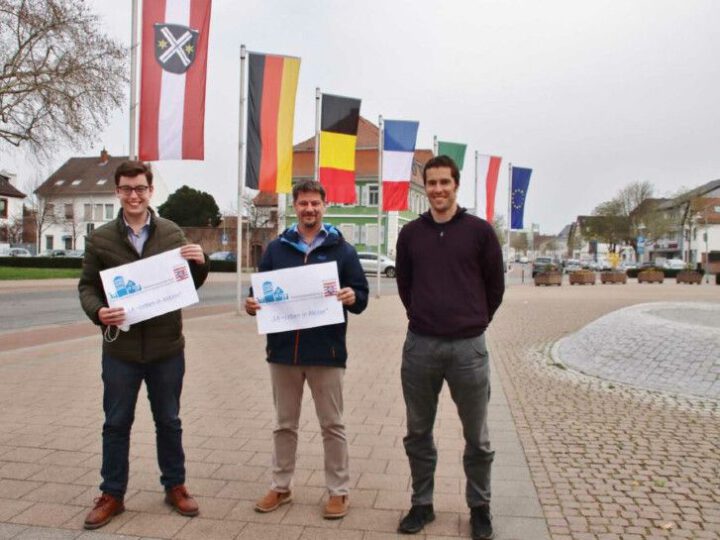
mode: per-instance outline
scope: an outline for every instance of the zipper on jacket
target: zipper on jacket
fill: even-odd
[[[294,355],[293,364],[296,365],[298,364],[298,354],[299,344],[300,330],[296,330],[296,337],[294,351]]]
[[[298,356],[299,344],[300,330],[296,330],[296,335],[294,353],[293,364],[297,365],[298,363]],[[304,253],[303,265],[307,264],[308,257],[308,253]]]

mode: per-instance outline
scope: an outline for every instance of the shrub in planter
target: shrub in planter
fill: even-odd
[[[579,285],[590,284],[594,285],[596,281],[596,276],[594,271],[588,270],[577,270],[569,273],[569,281],[570,285],[579,284]]]
[[[678,283],[696,284],[700,285],[702,281],[702,275],[700,272],[691,270],[686,270],[684,271],[680,271],[676,276],[676,282]]]
[[[653,283],[663,283],[665,275],[662,270],[654,269],[649,269],[638,272],[638,283],[644,283],[642,282]]]
[[[615,283],[626,284],[628,276],[625,272],[617,271],[610,271],[608,272],[603,272],[600,274],[601,282],[602,284],[611,283]]]
[[[536,286],[543,285],[549,286],[550,285],[556,285],[559,287],[562,283],[562,272],[559,270],[545,270],[545,271],[537,273],[533,279]]]

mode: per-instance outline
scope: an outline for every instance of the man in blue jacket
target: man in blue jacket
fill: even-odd
[[[265,496],[257,501],[255,508],[258,512],[270,512],[291,501],[291,483],[295,467],[299,422],[304,384],[306,380],[312,394],[323,437],[326,481],[329,496],[322,515],[327,519],[336,519],[347,515],[349,503],[348,448],[342,416],[343,404],[342,385],[347,356],[346,342],[347,312],[359,314],[366,308],[368,300],[368,284],[354,247],[347,242],[336,228],[322,223],[325,207],[325,190],[319,182],[307,180],[293,186],[293,203],[298,223],[287,229],[267,247],[259,267],[260,272],[333,261],[337,262],[340,287],[337,297],[344,307],[346,321],[342,323],[301,330],[268,334],[266,351],[269,364],[276,415],[276,427],[274,431],[273,468],[271,488]],[[256,298],[252,296],[246,299],[245,308],[248,314],[255,315],[261,306]]]

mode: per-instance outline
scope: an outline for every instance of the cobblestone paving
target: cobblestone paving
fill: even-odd
[[[562,294],[549,289],[516,288],[498,315],[491,341],[491,352],[498,366],[553,540],[650,540],[665,538],[719,539],[720,535],[720,403],[716,400],[684,397],[612,383],[564,369],[555,363],[550,353],[552,344],[608,312],[634,304],[658,300],[720,302],[720,287],[700,287],[693,290],[670,283],[652,289],[642,284],[564,289]],[[691,355],[693,333],[684,341]]]
[[[608,314],[557,343],[552,354],[569,367],[594,376],[643,388],[716,399],[720,399],[720,304],[704,303],[652,303],[637,305]]]
[[[131,477],[126,512],[98,533],[84,533],[80,525],[99,483],[101,402],[98,362],[99,340],[96,336],[0,353],[0,538],[105,540],[127,538],[249,539],[401,539],[393,532],[409,500],[409,472],[402,447],[404,412],[399,383],[399,361],[406,319],[397,297],[373,301],[367,313],[352,319],[349,342],[352,357],[346,380],[346,410],[353,476],[352,511],[344,520],[328,522],[319,517],[319,506],[324,496],[321,440],[308,395],[304,402],[294,503],[265,516],[252,511],[252,502],[268,488],[272,408],[267,369],[262,357],[263,341],[248,318],[220,315],[187,321],[188,363],[183,413],[190,488],[201,502],[202,515],[194,519],[178,516],[163,505],[158,483],[153,430],[146,401],[140,399],[131,450]],[[591,377],[557,366],[550,353],[553,344],[608,313],[637,303],[691,301],[720,302],[720,286],[684,287],[670,283],[652,287],[640,285],[547,288],[511,287],[489,333],[494,387],[491,408],[491,436],[497,452],[493,476],[493,504],[499,540],[582,540],[652,540],[660,538],[720,539],[720,406],[717,400],[684,397],[640,389]],[[435,434],[440,452],[435,501],[438,519],[426,529],[425,539],[469,537],[463,493],[462,437],[453,404],[443,391]]]

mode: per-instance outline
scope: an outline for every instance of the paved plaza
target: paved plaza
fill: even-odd
[[[372,300],[366,313],[351,317],[345,405],[353,484],[350,515],[339,521],[324,521],[320,515],[324,478],[320,435],[309,394],[304,401],[293,503],[267,515],[253,512],[253,501],[268,490],[273,414],[268,370],[263,356],[264,338],[256,334],[254,320],[227,307],[189,310],[185,327],[188,359],[182,410],[190,489],[201,505],[201,516],[191,519],[174,514],[163,503],[155,456],[154,431],[146,398],[139,400],[131,448],[131,477],[125,513],[96,533],[82,531],[82,520],[98,493],[102,416],[99,364],[100,338],[87,323],[0,334],[0,539],[73,539],[168,538],[191,539],[392,539],[399,519],[409,504],[409,471],[402,444],[405,418],[398,373],[405,326],[404,311],[396,295]],[[712,386],[700,393],[682,387],[711,358],[718,341],[698,341],[717,331],[718,285],[684,286],[669,281],[661,285],[615,285],[550,288],[511,286],[488,334],[493,373],[490,418],[491,437],[497,453],[493,474],[493,509],[497,540],[649,540],[659,538],[720,539],[720,403]],[[440,458],[437,471],[435,505],[438,517],[418,538],[469,538],[468,510],[464,507],[461,428],[448,392],[444,389],[435,432]],[[645,350],[660,363],[674,362],[658,379],[666,385],[660,390],[637,377],[630,381],[587,369],[622,359],[596,353],[620,343],[628,353],[623,358],[632,374],[637,358],[629,350]],[[661,321],[658,328],[636,337],[644,317]],[[594,348],[580,353],[583,342],[592,341]]]

